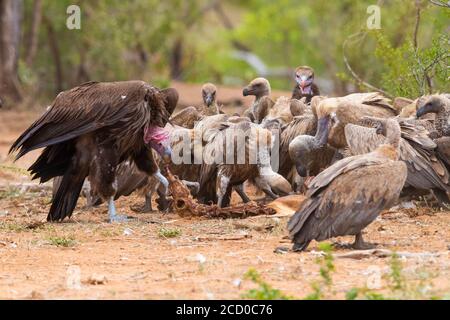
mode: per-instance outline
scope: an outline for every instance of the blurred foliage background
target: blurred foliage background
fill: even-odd
[[[289,90],[293,87],[292,71],[297,65],[309,65],[315,69],[317,81],[324,94],[335,95],[367,89],[361,80],[382,90],[390,95],[414,98],[427,92],[449,91],[449,71],[448,66],[450,9],[427,0],[335,0],[251,0],[247,1],[229,0],[94,0],[1,0],[3,7],[7,1],[20,1],[20,35],[16,69],[20,94],[16,99],[32,96],[36,100],[47,100],[58,92],[89,80],[106,81],[134,79],[143,79],[161,87],[168,86],[172,80],[187,82],[213,82],[218,84],[240,86],[256,76],[266,76],[275,88]],[[81,9],[81,30],[69,30],[66,26],[67,6],[77,4]],[[368,30],[366,22],[370,15],[366,8],[377,3],[381,9],[381,29]],[[7,100],[8,92],[5,88],[0,94]],[[344,44],[348,67],[344,62]],[[349,66],[361,81],[348,70]],[[3,81],[10,76],[3,72]]]

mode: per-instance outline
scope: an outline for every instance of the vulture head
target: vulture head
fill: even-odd
[[[158,153],[165,162],[170,162],[171,158],[172,151],[170,145],[170,136],[168,131],[162,128],[155,126],[149,126],[145,131],[144,141],[147,145],[153,149],[158,152]]]
[[[416,117],[419,118],[425,114],[430,113],[438,113],[442,112],[446,110],[446,106],[447,104],[443,97],[442,97],[438,95],[434,95],[436,96],[432,96],[424,102],[422,106],[416,111]]]
[[[215,85],[211,83],[207,83],[202,86],[202,97],[204,102],[206,106],[210,107],[211,106],[215,103],[216,99],[216,95],[217,89]]]
[[[313,164],[315,152],[314,151],[320,148],[317,143],[315,137],[307,135],[300,135],[295,138],[289,145],[289,152],[290,158],[294,160],[294,162],[297,172],[301,177],[305,177],[309,176],[309,170]]]
[[[398,149],[400,141],[401,133],[401,129],[399,124],[396,119],[388,118],[381,118],[369,116],[365,116],[361,118],[360,123],[366,126],[370,126],[376,129],[376,133],[382,135],[386,137],[386,144],[390,145],[396,149]]]
[[[295,73],[295,80],[302,94],[312,94],[312,86],[314,79],[314,71],[311,67],[307,66],[301,66],[296,68]]]
[[[260,77],[253,80],[243,89],[243,96],[247,96],[252,95],[258,97],[266,96],[270,95],[271,89],[270,84],[268,80]]]
[[[169,162],[171,158],[172,151],[170,145],[170,134],[163,128],[158,126],[150,125],[145,130],[144,136],[144,140],[145,144],[153,149],[158,152],[158,153],[165,162]],[[162,125],[165,125],[175,109],[177,105],[179,97],[178,91],[173,88],[167,88],[165,89],[159,90],[158,95],[157,95],[161,101],[159,101],[164,109],[165,110]]]

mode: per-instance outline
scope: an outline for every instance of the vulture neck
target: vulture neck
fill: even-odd
[[[395,161],[399,159],[399,146],[401,134],[400,127],[397,122],[394,124],[387,124],[386,133],[386,142],[378,147],[376,150],[376,152],[391,160],[395,160]]]
[[[255,103],[259,101],[262,98],[270,95],[270,91],[267,89],[260,93],[257,93],[255,96]]]
[[[317,148],[323,147],[327,143],[330,126],[330,116],[328,115],[318,120],[317,130],[315,135],[314,140],[315,147],[319,147]]]
[[[209,106],[205,104],[204,103],[204,108],[203,108],[207,115],[213,115],[220,114],[219,106],[215,101]]]
[[[449,125],[450,110],[445,110],[445,109],[436,114],[435,122],[435,128],[439,135],[442,136],[450,136],[450,123]]]

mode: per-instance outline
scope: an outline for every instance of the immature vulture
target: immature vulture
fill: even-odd
[[[253,122],[259,124],[268,113],[274,104],[274,103],[270,98],[271,89],[270,84],[267,79],[263,78],[256,78],[250,82],[250,84],[243,89],[243,96],[247,96],[251,95],[256,97],[251,107],[244,111],[243,116],[247,117]]]
[[[191,129],[193,128],[196,122],[200,121],[203,117],[212,115],[223,114],[216,100],[217,89],[215,85],[211,83],[207,83],[202,86],[202,96],[203,104],[200,108],[192,107],[187,107],[180,111],[176,114],[171,117],[170,121],[172,124],[180,126]]]
[[[117,189],[115,182],[117,166],[122,162],[128,160],[134,161],[138,168],[151,176],[158,170],[150,146],[166,159],[171,156],[168,135],[163,130],[169,114],[166,108],[171,109],[173,100],[177,97],[176,91],[171,89],[164,92],[142,81],[127,81],[106,83],[89,82],[59,94],[46,112],[21,135],[11,147],[10,152],[19,151],[16,159],[33,150],[45,147],[40,156],[29,169],[34,179],[39,178],[42,183],[59,176],[63,176],[61,183],[51,205],[47,220],[52,221],[59,221],[71,216],[76,204],[85,178],[89,176],[92,190],[108,202],[108,210],[110,221],[120,221],[125,219],[116,214],[114,199]]]
[[[391,119],[369,118],[372,122],[377,124],[377,132],[381,133],[386,136],[386,142],[371,153],[345,158],[337,162],[323,171],[311,181],[305,200],[288,224],[289,235],[294,243],[293,251],[304,251],[312,240],[321,241],[332,237],[348,235],[355,235],[354,248],[361,249],[371,247],[362,239],[362,230],[374,220],[382,210],[395,204],[403,187],[407,174],[406,164],[398,159],[398,151],[400,135],[400,129],[397,122]]]
[[[229,123],[223,125],[221,129],[212,136],[209,137],[209,143],[205,146],[204,153],[204,162],[201,169],[200,180],[200,193],[203,189],[204,202],[213,201],[217,198],[217,202],[220,207],[224,207],[229,205],[233,186],[241,186],[246,180],[250,179],[268,195],[275,198],[279,195],[285,195],[292,191],[289,184],[281,175],[274,172],[270,165],[270,150],[272,143],[272,136],[269,130],[263,128],[250,122],[240,122],[235,124]],[[235,190],[239,193],[239,188]]]
[[[344,129],[345,125],[349,123],[357,123],[363,116],[369,116],[383,118],[394,117],[397,113],[396,109],[389,104],[389,100],[379,93],[374,92],[372,93],[357,93],[348,95],[343,97],[322,99],[318,101],[317,106],[313,107],[313,111],[316,113],[318,120],[318,128],[319,132],[326,130],[328,137],[327,142],[332,146],[338,149],[346,148],[346,143]],[[333,119],[334,123],[330,129],[329,122]],[[323,133],[319,133],[321,137]]]
[[[408,172],[405,187],[409,186],[419,190],[432,190],[434,195],[440,203],[449,203],[448,193],[450,192],[450,175],[443,162],[437,156],[435,149],[436,145],[428,136],[428,131],[416,121],[400,119],[392,119],[400,124],[401,132],[401,137],[399,141],[399,159],[405,162]],[[385,138],[381,135],[377,135],[374,129],[351,124],[348,124],[345,128],[345,134],[348,146],[348,150],[351,155],[360,155],[372,151],[385,142]]]
[[[296,68],[295,73],[295,77],[296,85],[293,90],[292,98],[299,100],[306,97],[306,103],[310,103],[313,96],[319,96],[320,94],[319,89],[314,82],[314,71],[311,67],[305,66],[301,66]]]

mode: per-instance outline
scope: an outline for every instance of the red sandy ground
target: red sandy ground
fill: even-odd
[[[311,283],[319,278],[319,267],[316,262],[317,254],[317,243],[312,243],[307,252],[280,254],[273,251],[278,246],[290,246],[285,229],[287,218],[258,217],[242,220],[214,220],[181,218],[174,214],[151,213],[147,214],[135,214],[129,209],[130,205],[142,202],[141,198],[135,195],[117,200],[118,210],[136,218],[132,223],[108,224],[105,206],[94,209],[82,210],[85,200],[81,200],[73,218],[63,223],[32,225],[37,221],[44,221],[49,207],[49,192],[21,193],[9,188],[7,184],[30,183],[30,179],[23,172],[6,168],[10,166],[26,168],[40,152],[34,152],[14,164],[7,156],[7,150],[23,129],[38,117],[37,113],[0,111],[0,203],[0,298],[82,299],[238,299],[255,285],[242,277],[251,268],[256,269],[269,284],[287,294],[301,298],[311,292]],[[365,235],[366,240],[379,243],[380,248],[410,253],[441,252],[441,256],[428,258],[410,257],[402,259],[404,277],[416,283],[422,274],[429,284],[427,296],[434,294],[441,296],[450,293],[450,260],[448,255],[450,243],[450,212],[433,211],[427,207],[414,210],[385,213],[367,228]],[[345,292],[354,287],[364,287],[372,269],[377,267],[384,276],[389,272],[390,258],[369,257],[362,259],[335,259],[336,270],[333,276],[333,290],[327,294],[327,298],[345,298]],[[67,285],[67,279],[74,266],[80,270],[81,287],[75,289]],[[179,229],[180,234],[173,238],[165,238],[160,235],[162,228]],[[54,238],[72,239],[69,247],[55,246]],[[387,282],[383,276],[380,289],[386,293]],[[352,237],[343,237],[332,241],[351,242]],[[334,249],[336,255],[352,251],[347,249]],[[100,279],[100,284],[94,285],[90,278]]]

